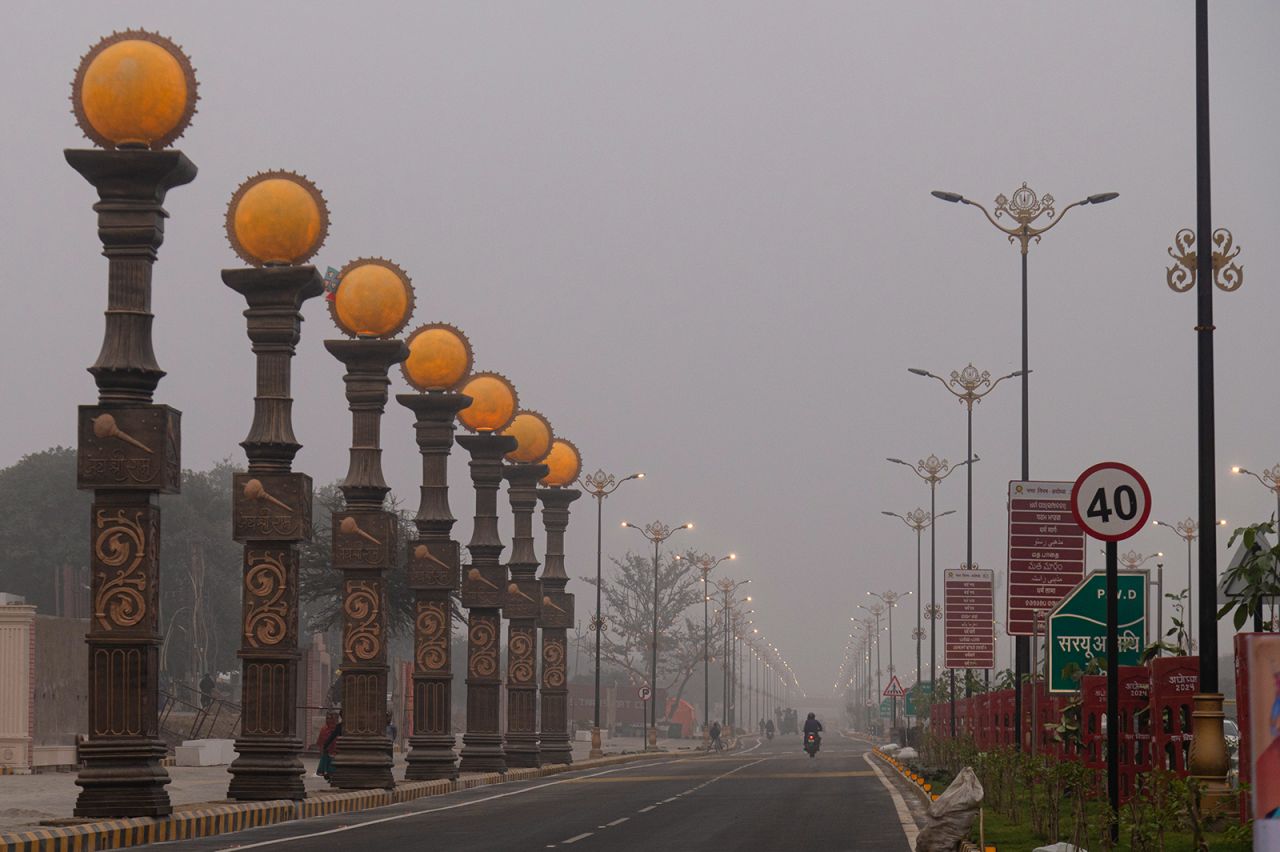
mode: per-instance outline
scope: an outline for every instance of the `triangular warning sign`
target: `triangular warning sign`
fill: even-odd
[[[885,688],[882,694],[886,697],[905,697],[905,691],[896,675],[892,675],[889,683]]]

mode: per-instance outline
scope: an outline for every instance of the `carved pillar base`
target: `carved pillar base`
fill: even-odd
[[[80,748],[84,766],[75,782],[82,788],[73,813],[85,817],[163,816],[173,811],[164,786],[171,780],[159,763],[168,750],[158,736],[157,692],[159,667],[159,636],[154,632],[157,622],[160,513],[148,492],[99,492],[92,507],[94,547],[91,553],[92,612],[87,640],[90,693],[89,741]],[[82,441],[82,465],[86,450]]]
[[[385,600],[382,580],[348,571],[348,576],[355,575],[360,579],[346,579],[344,586],[344,650],[342,680],[343,704],[343,734],[336,740],[330,784],[339,789],[394,789],[392,743],[386,735],[388,670],[382,638],[381,618]],[[361,528],[376,531],[379,541],[392,541],[395,519],[387,512],[359,514]],[[336,514],[334,527],[341,533],[341,524]],[[352,518],[354,513],[339,513]]]
[[[75,817],[94,818],[108,818],[126,815],[135,816],[162,817],[173,812],[165,787],[171,779],[159,761],[166,756],[167,750],[162,741],[148,738],[122,738],[91,740],[80,747],[80,755],[84,763],[75,783],[82,788],[73,811]]]
[[[1203,806],[1206,810],[1227,799],[1234,800],[1236,795],[1228,783],[1229,762],[1224,733],[1223,695],[1219,693],[1193,695],[1192,730],[1193,734],[1188,763],[1191,776],[1204,785]]]
[[[343,734],[335,744],[333,767],[330,777],[331,786],[341,789],[393,789],[395,785],[392,773],[392,741],[385,735],[386,691],[387,675],[386,668],[359,668],[344,660],[343,683]]]
[[[565,679],[567,632],[563,627],[543,628],[543,667],[541,697],[541,755],[543,764],[569,764],[573,762],[571,745],[568,733],[568,692]],[[550,590],[545,601],[552,599]],[[562,598],[571,596],[561,594]]]
[[[452,619],[449,592],[445,590],[424,590],[418,592],[417,615],[415,620],[416,648],[416,665],[413,680],[413,706],[414,732],[409,738],[410,750],[407,756],[406,780],[451,780],[458,777],[457,758],[451,724],[451,697],[452,677],[449,668],[449,643]],[[412,583],[415,565],[410,562],[410,575]]]
[[[536,623],[531,619],[511,620],[508,635],[507,725],[504,747],[507,765],[511,767],[531,768],[541,766],[537,724],[538,696],[536,680],[538,648]],[[513,580],[512,585],[520,584],[536,589],[537,581]]]
[[[285,739],[277,737],[257,737],[241,736],[236,739],[235,746],[238,756],[228,769],[233,776],[228,789],[228,798],[240,801],[302,800],[307,796],[303,780],[305,769],[299,757],[303,745],[300,739]]]
[[[498,676],[498,638],[500,626],[499,609],[472,608],[469,613],[467,700],[467,729],[464,735],[459,770],[463,772],[506,772],[507,764],[499,724],[501,682]]]
[[[242,650],[243,706],[240,735],[234,743],[238,755],[229,768],[232,778],[228,788],[228,798],[239,801],[302,800],[306,795],[303,779],[305,769],[300,758],[303,742],[296,736],[297,674],[297,653],[284,657],[277,652],[266,656],[254,656],[252,650]],[[252,573],[247,575],[246,586],[252,589]],[[246,610],[251,608],[255,598],[247,597]],[[296,565],[290,583],[296,589]],[[252,559],[251,550],[245,555]]]
[[[451,724],[451,698],[452,676],[449,665],[449,644],[452,619],[449,592],[445,590],[423,590],[418,592],[417,611],[415,622],[415,672],[413,676],[413,707],[414,733],[409,737],[410,750],[407,756],[406,780],[450,780],[458,777],[457,758]],[[411,560],[410,575],[412,583],[415,566]]]

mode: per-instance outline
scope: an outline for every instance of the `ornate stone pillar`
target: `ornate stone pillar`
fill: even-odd
[[[509,482],[508,493],[513,515],[512,553],[507,566],[510,572],[503,602],[503,615],[509,620],[507,682],[507,730],[504,746],[508,766],[519,767],[540,766],[537,717],[538,705],[538,618],[541,611],[542,591],[536,572],[539,565],[533,545],[532,518],[537,502],[537,482],[549,472],[546,465],[531,463],[517,463],[506,466],[504,476]]]
[[[172,811],[165,787],[170,778],[160,764],[167,751],[158,734],[160,512],[156,495],[180,491],[180,411],[153,403],[153,393],[162,375],[152,348],[151,277],[168,213],[161,206],[168,190],[193,181],[197,168],[179,151],[121,150],[66,150],[66,161],[98,190],[98,231],[108,263],[105,333],[99,358],[90,369],[99,390],[98,404],[79,407],[77,488],[94,491],[90,522],[91,617],[88,635],[89,739],[79,750],[84,764],[75,782],[82,788],[73,813],[80,817],[163,816]]]
[[[414,733],[409,740],[411,750],[407,757],[406,780],[452,779],[458,777],[451,720],[451,667],[452,595],[459,587],[459,545],[450,535],[455,520],[448,505],[447,462],[454,438],[454,421],[457,413],[471,403],[471,398],[458,393],[432,392],[397,395],[397,401],[414,412],[417,441],[422,457],[423,468],[420,505],[415,521],[418,531],[418,540],[409,543],[408,579],[415,596],[415,666],[413,680]]]
[[[228,798],[243,800],[303,799],[305,792],[300,754],[303,745],[296,730],[298,640],[298,543],[311,536],[312,482],[306,474],[291,472],[293,459],[300,447],[291,425],[291,363],[300,334],[302,303],[323,293],[323,281],[313,266],[280,266],[223,270],[223,283],[245,297],[248,333],[257,362],[254,419],[243,445],[249,462],[247,471],[233,476],[233,538],[244,544],[243,625],[239,655],[242,661],[242,702],[241,733],[236,742],[237,758],[232,764]]]
[[[388,369],[406,358],[409,351],[402,340],[363,338],[352,340],[326,340],[325,348],[346,366],[346,396],[354,419],[349,471],[340,486],[345,499],[345,510],[332,513],[333,567],[343,573],[343,661],[342,666],[343,734],[337,741],[330,783],[341,789],[394,788],[392,743],[386,735],[387,683],[385,571],[393,567],[397,552],[397,517],[382,507],[388,490],[381,468],[380,422],[388,396]]]
[[[484,431],[480,434],[459,436],[456,441],[471,455],[470,468],[476,499],[473,533],[468,549],[472,560],[462,580],[462,604],[468,608],[467,728],[463,738],[460,768],[462,772],[505,772],[507,767],[503,749],[499,715],[501,682],[499,646],[501,631],[501,607],[507,580],[507,568],[498,562],[503,546],[498,536],[497,515],[497,493],[502,480],[502,457],[517,446],[516,439]]]
[[[566,671],[567,649],[567,630],[574,624],[574,595],[564,592],[569,578],[564,569],[564,536],[568,525],[570,504],[581,496],[581,491],[556,486],[536,489],[543,506],[542,516],[546,535],[546,559],[542,579],[542,604],[539,624],[542,629],[541,729],[540,744],[543,764],[572,764],[572,750],[568,732],[569,728],[568,693]]]

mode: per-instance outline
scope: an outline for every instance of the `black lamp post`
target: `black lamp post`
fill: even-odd
[[[641,528],[623,521],[621,525],[626,528],[636,529],[654,545],[654,589],[652,619],[651,674],[649,685],[651,689],[646,750],[657,750],[656,714],[657,697],[658,636],[659,582],[659,552],[661,544],[677,532],[694,527],[692,523],[686,523],[673,528],[657,520]]]
[[[600,688],[601,682],[601,634],[607,628],[602,612],[602,513],[604,500],[613,493],[627,481],[644,478],[644,474],[638,472],[620,479],[598,468],[594,474],[582,477],[581,484],[588,494],[597,500],[597,528],[596,603],[595,614],[590,623],[591,629],[595,632],[594,709],[590,758],[603,757],[600,726],[601,712]]]
[[[1024,482],[1030,479],[1029,458],[1029,412],[1028,391],[1030,370],[1028,355],[1028,252],[1032,241],[1039,242],[1043,234],[1059,224],[1067,212],[1074,207],[1105,203],[1118,197],[1116,192],[1098,193],[1068,205],[1059,211],[1055,210],[1056,200],[1047,193],[1040,197],[1024,182],[1009,198],[1002,194],[996,196],[994,216],[982,205],[958,193],[934,190],[931,194],[943,201],[973,206],[980,210],[990,223],[1020,247],[1021,261],[1021,363],[1022,391],[1021,422],[1021,477]],[[1020,683],[1030,664],[1029,636],[1017,636],[1015,642],[1016,681]],[[1017,688],[1015,699],[1015,730],[1018,750],[1022,749],[1022,690]],[[1050,221],[1044,228],[1033,225],[1042,215]],[[1013,224],[1006,225],[996,220],[1007,217]]]

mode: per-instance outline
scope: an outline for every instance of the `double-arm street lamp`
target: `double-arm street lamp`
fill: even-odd
[[[959,371],[952,371],[949,380],[925,370],[917,368],[908,368],[910,373],[935,379],[966,408],[967,429],[966,512],[966,566],[973,565],[973,487],[972,474],[974,457],[973,448],[973,410],[975,403],[979,403],[1003,381],[1009,378],[1024,376],[1025,370],[1016,371],[992,380],[988,371],[980,371],[971,363]]]
[[[1021,480],[1030,480],[1029,459],[1029,422],[1028,381],[1030,371],[1028,357],[1028,252],[1032,241],[1039,242],[1042,235],[1060,223],[1067,212],[1074,207],[1104,203],[1119,197],[1117,192],[1098,193],[1070,204],[1058,211],[1055,199],[1047,193],[1040,197],[1024,182],[1010,197],[1000,194],[995,199],[994,215],[982,205],[958,193],[934,190],[931,194],[942,201],[976,207],[1010,242],[1019,244],[1021,257],[1021,375],[1022,379],[1021,432]],[[1016,638],[1016,677],[1019,684],[1030,663],[1030,646],[1028,637],[1020,636]],[[1015,694],[1015,732],[1018,750],[1022,748],[1022,692],[1019,688]],[[1038,228],[1035,223],[1042,216],[1049,220],[1047,225]],[[1007,217],[1008,224],[997,221]]]
[[[620,479],[598,468],[595,473],[582,477],[580,481],[583,487],[597,501],[597,543],[596,608],[590,626],[595,633],[594,710],[590,758],[602,757],[600,726],[600,711],[601,635],[606,626],[602,613],[602,510],[604,500],[627,481],[644,478],[644,473],[635,473]]]
[[[929,484],[930,492],[930,512],[935,518],[941,516],[936,513],[936,488],[939,483],[961,467],[967,467],[980,459],[975,456],[954,466],[932,454],[927,458],[919,461],[915,466],[900,459],[888,457],[887,461],[907,467],[921,479]],[[936,591],[936,526],[930,526],[931,546],[931,587],[930,602],[925,611],[926,617],[932,621],[940,619],[942,615],[942,608],[937,604]],[[933,690],[936,679],[936,646],[937,630],[933,629],[930,636],[930,686]]]
[[[680,531],[693,528],[693,523],[686,523],[673,528],[659,521],[655,521],[642,527],[623,521],[620,526],[637,530],[654,545],[654,585],[652,629],[649,728],[646,741],[648,750],[657,750],[656,718],[657,690],[658,636],[659,581],[659,553],[661,544]]]
[[[699,554],[693,563],[700,572],[704,599],[704,713],[703,736],[705,741],[708,736],[707,731],[709,727],[709,622],[708,615],[710,595],[709,574],[722,562],[736,559],[736,553],[730,553],[725,556],[717,558],[709,554]]]
[[[922,534],[924,529],[931,528],[938,518],[955,513],[952,509],[936,515],[918,508],[904,515],[890,511],[881,511],[884,515],[898,518],[917,533],[917,612],[916,627],[912,634],[916,644],[917,673],[922,672],[922,641],[926,632],[922,626]]]
[[[734,720],[730,713],[733,678],[729,647],[734,597],[737,589],[751,582],[750,579],[735,581],[726,577],[716,581],[717,590],[723,595],[722,607],[719,614],[722,619],[722,681],[722,725],[729,726]],[[748,595],[744,598],[746,603],[752,602],[752,597]]]
[[[896,675],[893,659],[893,646],[892,613],[900,599],[911,594],[910,590],[904,593],[889,590],[882,593],[868,592],[866,594],[879,600],[888,611],[889,647],[889,672],[892,676]],[[891,720],[893,725],[897,725],[897,710],[896,695],[891,700],[892,711]]]
[[[1188,578],[1187,597],[1184,619],[1187,634],[1188,646],[1187,650],[1190,654],[1195,646],[1193,632],[1192,604],[1193,588],[1192,546],[1199,536],[1200,526],[1196,520],[1189,517],[1182,521],[1172,524],[1159,520],[1153,520],[1151,525],[1166,527],[1186,543],[1187,547],[1187,574]],[[1220,520],[1219,525],[1225,526],[1226,520]]]

